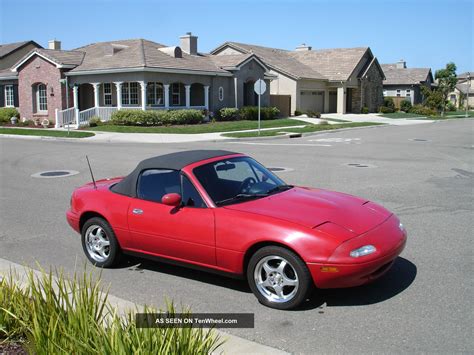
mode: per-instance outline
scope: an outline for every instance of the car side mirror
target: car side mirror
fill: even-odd
[[[168,193],[163,196],[161,201],[162,201],[163,204],[176,207],[180,205],[182,199],[180,194],[174,193]]]

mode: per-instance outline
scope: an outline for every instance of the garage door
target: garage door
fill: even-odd
[[[323,112],[324,106],[324,91],[300,91],[300,110],[303,111],[309,111],[307,110],[318,112]]]

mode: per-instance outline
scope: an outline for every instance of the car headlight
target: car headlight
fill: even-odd
[[[374,253],[376,250],[376,248],[372,245],[366,245],[354,250],[353,249],[350,253],[350,256],[356,258]]]

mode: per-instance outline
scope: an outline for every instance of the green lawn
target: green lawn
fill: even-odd
[[[87,128],[87,130],[96,131],[128,133],[171,133],[192,134],[236,131],[243,130],[258,129],[258,121],[241,120],[243,121],[217,122],[193,125],[159,126],[150,127],[134,126],[103,125],[95,127]],[[303,125],[307,124],[306,122],[293,119],[281,119],[261,121],[261,128],[272,128]]]
[[[385,118],[400,119],[407,118],[411,118],[426,117],[424,116],[412,113],[399,112],[395,112],[393,113],[381,114],[380,116]]]
[[[84,138],[94,136],[95,134],[91,132],[71,131],[70,130],[69,135],[67,131],[59,131],[44,129],[33,129],[11,128],[0,128],[0,134],[20,135],[37,136],[59,137],[70,138]]]
[[[277,136],[282,135],[288,132],[295,133],[305,133],[322,131],[331,130],[342,128],[362,127],[378,125],[381,125],[381,123],[367,122],[350,122],[352,123],[340,124],[335,124],[317,125],[309,124],[304,127],[300,128],[289,128],[282,130],[275,129],[271,130],[261,131],[260,136]],[[236,138],[257,137],[259,136],[257,130],[252,132],[241,132],[224,134],[223,136]]]

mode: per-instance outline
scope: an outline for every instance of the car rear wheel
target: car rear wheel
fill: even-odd
[[[114,233],[109,224],[103,218],[95,217],[86,221],[82,229],[82,234],[81,232],[83,250],[90,261],[96,266],[105,268],[110,267],[117,263],[120,255],[120,249]]]
[[[247,277],[250,287],[257,298],[261,303],[272,308],[283,309],[290,309],[296,307],[303,302],[312,286],[312,281],[311,276],[305,264],[298,255],[282,247],[274,246],[269,246],[258,250],[251,258],[247,270]]]

